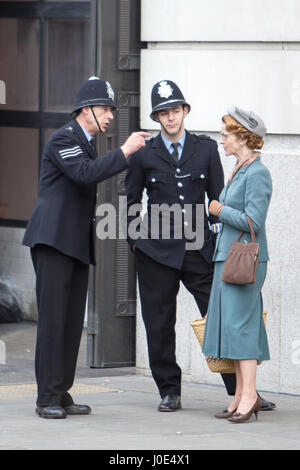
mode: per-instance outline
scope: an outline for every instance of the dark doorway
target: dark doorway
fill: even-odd
[[[96,245],[97,265],[91,277],[91,290],[95,295],[89,297],[88,348],[88,362],[91,367],[126,367],[135,365],[135,324],[136,302],[136,283],[134,258],[128,247],[126,239],[117,236],[116,239],[109,239],[99,240],[96,236]],[[116,91],[118,110],[109,133],[99,140],[99,153],[102,154],[113,148],[122,144],[131,132],[139,129],[139,62],[141,45],[140,40],[140,0],[102,0],[99,4],[98,31],[101,31],[101,60],[98,64],[97,73],[110,82]],[[98,194],[97,206],[108,203],[114,207],[119,219],[120,197],[124,196],[125,189],[124,185],[125,171],[115,177],[100,184]],[[117,222],[117,233],[118,235],[120,226]],[[96,223],[100,221],[96,216]]]

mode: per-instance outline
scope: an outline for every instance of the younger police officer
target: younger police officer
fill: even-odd
[[[145,145],[144,138],[150,134],[139,132],[131,134],[123,146],[112,151],[99,158],[90,142],[98,132],[106,132],[115,110],[114,93],[109,83],[96,77],[92,77],[80,87],[73,113],[74,119],[53,134],[45,147],[42,157],[38,198],[36,206],[27,227],[23,243],[31,248],[32,258],[36,274],[36,286],[38,309],[38,323],[35,366],[38,389],[37,412],[43,418],[64,418],[69,414],[88,414],[91,410],[87,405],[76,405],[68,392],[73,383],[84,318],[88,281],[89,263],[94,264],[93,239],[93,222],[97,183],[111,177],[124,170],[127,166],[126,157]]]
[[[209,226],[218,223],[218,218],[204,213],[204,244],[201,250],[197,248],[186,250],[186,238],[175,233],[173,221],[171,217],[170,237],[165,240],[161,233],[153,238],[150,233],[134,240],[129,237],[129,242],[135,251],[143,319],[147,333],[148,349],[151,370],[162,399],[158,411],[175,411],[181,407],[181,370],[176,361],[175,348],[176,299],[181,281],[193,295],[202,314],[206,314],[213,275],[212,257],[214,249],[214,236]],[[151,210],[154,204],[171,206],[176,203],[184,215],[187,205],[192,206],[192,219],[183,223],[195,226],[195,206],[204,204],[206,194],[209,200],[218,199],[224,183],[224,176],[216,142],[206,136],[198,136],[185,131],[184,120],[191,109],[175,82],[164,80],[155,84],[152,90],[152,109],[151,118],[161,124],[161,131],[158,136],[148,141],[146,147],[131,156],[126,180],[128,203],[128,208],[141,202],[144,188],[148,191],[148,227],[151,227]],[[132,217],[128,217],[129,225],[132,221]],[[234,394],[235,387],[230,392]]]

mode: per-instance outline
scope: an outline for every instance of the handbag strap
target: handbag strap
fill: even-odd
[[[252,221],[250,217],[246,215],[246,218],[250,228],[252,242],[254,242],[256,241],[255,237],[255,233],[253,227]],[[239,242],[244,232],[245,231],[241,231],[237,239],[238,243]]]

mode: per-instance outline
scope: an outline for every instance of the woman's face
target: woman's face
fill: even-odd
[[[226,130],[226,126],[224,122],[222,122],[220,144],[222,144],[224,149],[225,153],[226,156],[231,155],[237,155],[241,150],[241,138],[234,134],[229,132]]]

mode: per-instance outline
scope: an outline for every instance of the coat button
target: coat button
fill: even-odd
[[[181,196],[180,194],[179,199],[184,200],[184,196],[182,194]]]
[[[156,178],[152,178],[151,180],[152,182],[156,182]]]
[[[200,176],[201,179],[204,179],[205,177],[204,173],[203,175],[202,173]]]
[[[182,172],[181,171],[180,168],[177,168],[176,171],[178,173]]]
[[[183,184],[180,182],[179,183],[178,181],[177,186],[181,188],[183,187]]]

